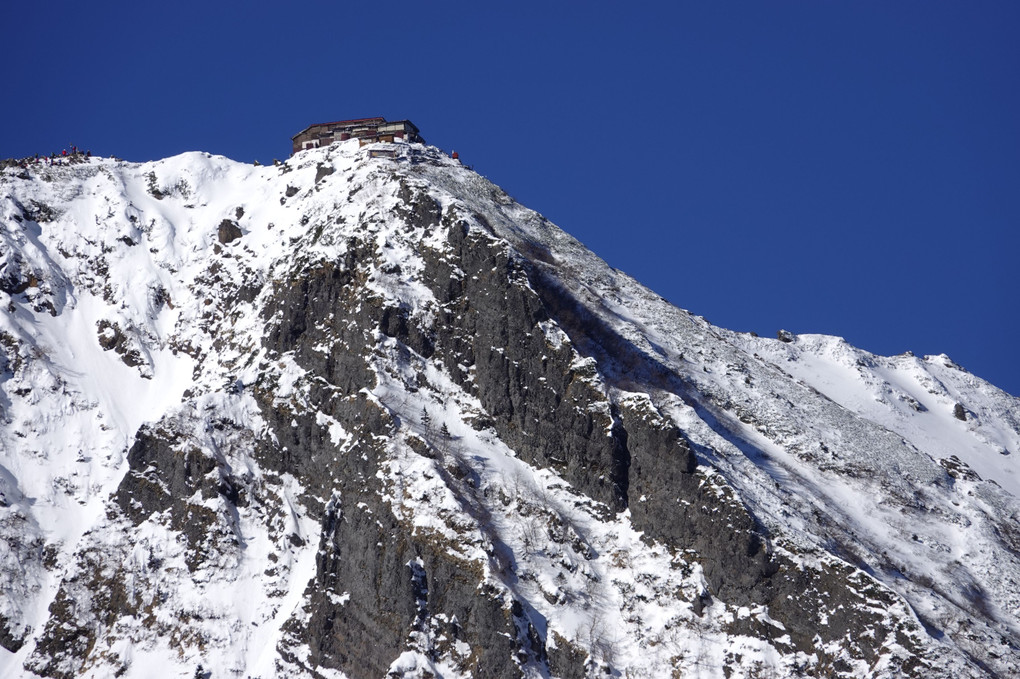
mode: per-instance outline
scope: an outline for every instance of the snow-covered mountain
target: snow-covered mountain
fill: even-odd
[[[259,168],[196,152],[142,165],[97,157],[62,166],[8,167],[0,176],[0,671],[3,677],[621,677],[1010,677],[1020,672],[1020,402],[941,356],[877,357],[830,336],[785,334],[769,339],[727,331],[670,304],[602,261],[569,236],[436,148],[413,144],[359,145],[356,140],[300,153],[284,164]]]

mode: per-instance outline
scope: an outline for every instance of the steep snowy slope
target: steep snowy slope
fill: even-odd
[[[1020,402],[941,357],[876,357],[829,336],[784,336],[783,341],[731,333],[666,303],[484,179],[429,146],[397,144],[361,147],[353,141],[301,153],[278,167],[253,167],[198,152],[143,165],[103,159],[0,174],[0,477],[0,677],[317,677],[1010,676],[1020,671]]]

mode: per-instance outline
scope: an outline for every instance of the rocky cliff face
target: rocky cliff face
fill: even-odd
[[[349,142],[299,154],[284,165],[260,169],[197,153],[143,165],[104,160],[2,176],[0,278],[6,315],[0,321],[0,525],[5,547],[0,553],[0,674],[19,677],[317,677],[1010,676],[1020,670],[1020,543],[1015,456],[1020,450],[1020,403],[941,357],[877,357],[822,335],[766,339],[727,332],[664,302],[482,178],[428,146],[400,144],[397,158],[376,158]]]

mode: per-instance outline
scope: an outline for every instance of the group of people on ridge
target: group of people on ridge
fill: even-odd
[[[31,166],[40,164],[53,165],[68,164],[82,162],[92,157],[91,149],[83,151],[75,145],[70,145],[70,152],[65,147],[59,155],[55,152],[51,152],[48,156],[37,153],[33,156],[29,156],[21,159],[10,159],[6,161],[0,161],[3,166],[17,166],[23,169],[27,169]]]

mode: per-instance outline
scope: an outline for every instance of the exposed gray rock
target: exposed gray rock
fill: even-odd
[[[219,242],[223,244],[228,244],[242,237],[243,233],[238,225],[235,221],[228,219],[223,219],[218,227],[217,234]]]

